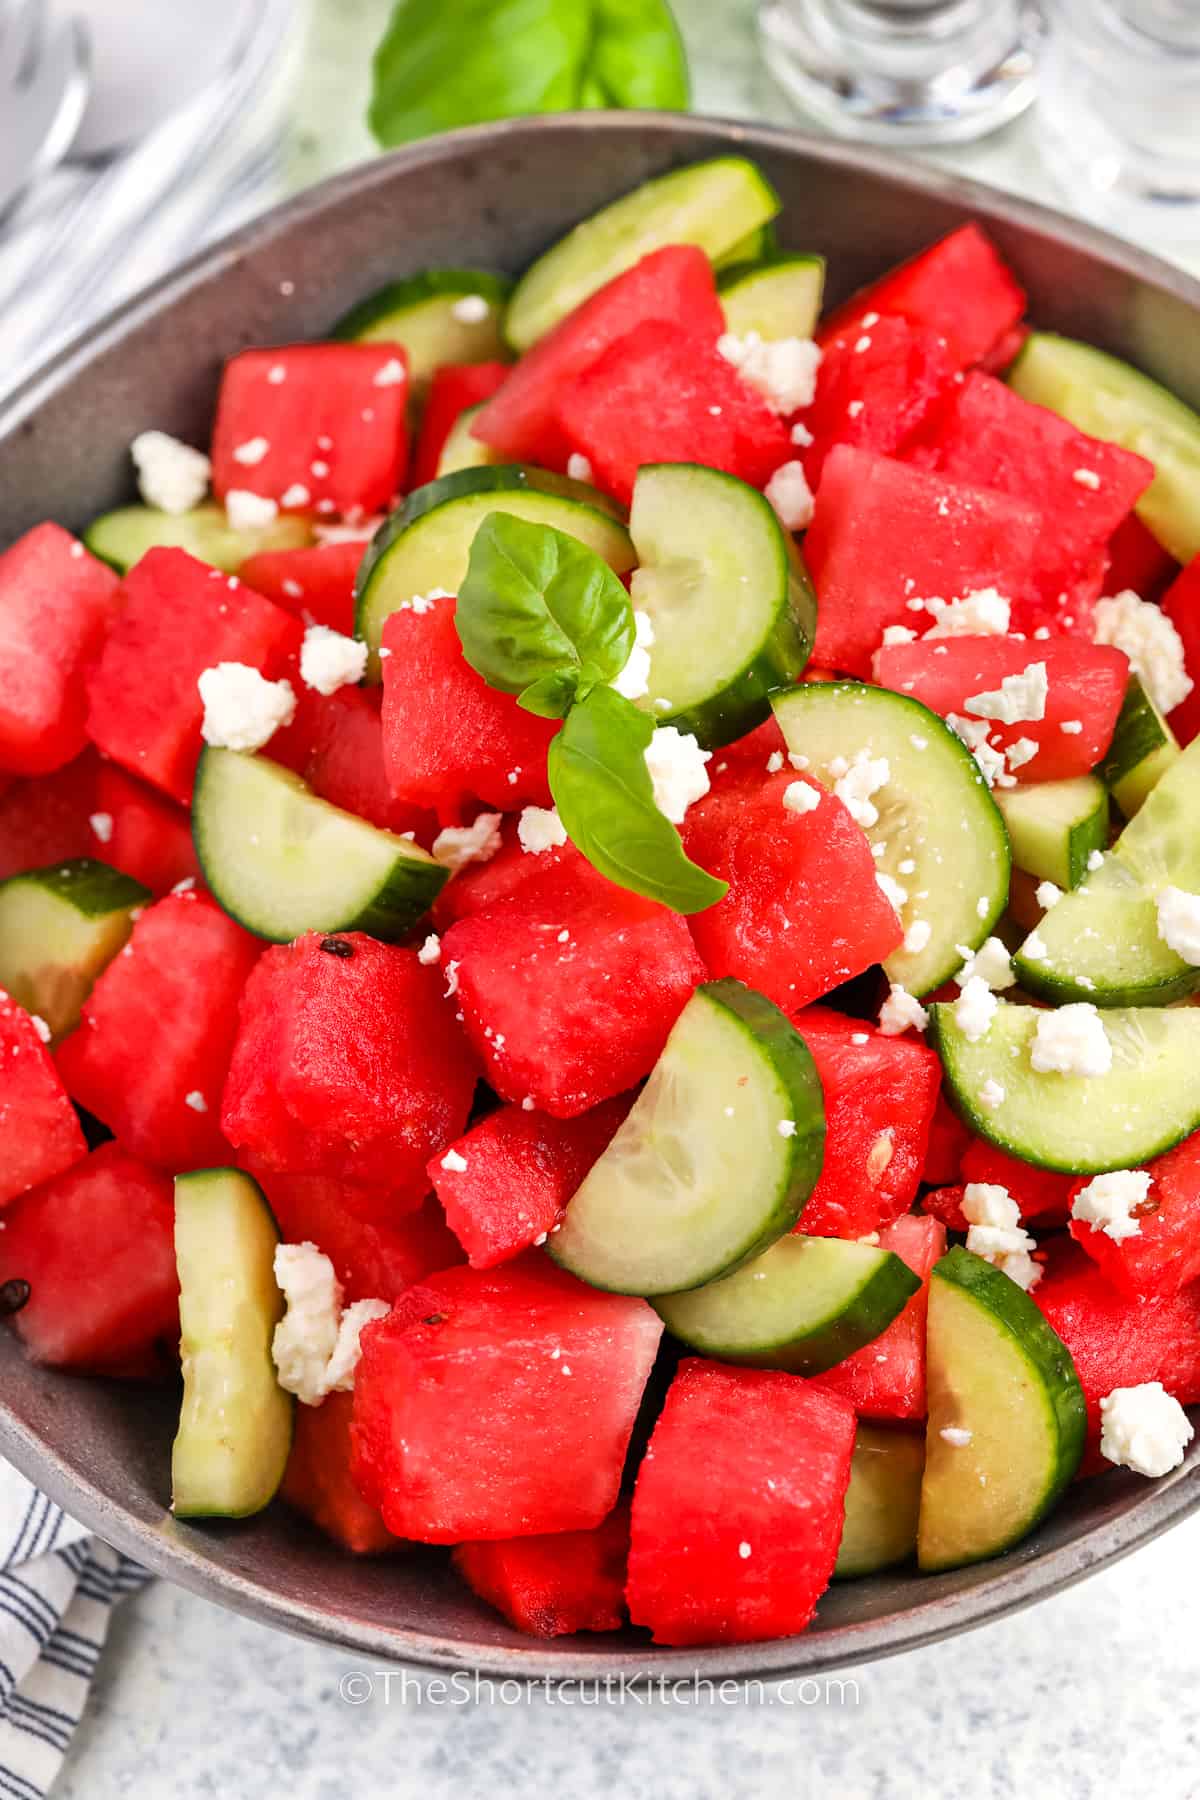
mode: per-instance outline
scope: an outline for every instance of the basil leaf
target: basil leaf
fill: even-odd
[[[496,511],[485,516],[472,542],[467,573],[459,587],[455,618],[466,661],[493,687],[521,696],[526,709],[552,717],[561,716],[572,701],[621,673],[635,644],[635,626],[630,598],[619,579],[595,552],[562,531]]]
[[[597,106],[682,109],[689,103],[686,62],[667,0],[438,0],[399,0],[375,56],[368,122],[377,140],[386,147],[463,125],[511,116]]]
[[[696,913],[718,902],[728,890],[727,884],[709,875],[686,857],[678,831],[655,805],[652,780],[643,755],[655,731],[652,718],[607,686],[599,686],[570,710],[549,748],[549,780],[554,801],[569,838],[593,866],[614,883],[684,913]]]

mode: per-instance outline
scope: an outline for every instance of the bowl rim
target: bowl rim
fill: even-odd
[[[140,1519],[108,1497],[0,1398],[0,1452],[83,1525],[160,1576],[261,1622],[389,1663],[435,1672],[466,1670],[513,1681],[622,1679],[633,1684],[695,1676],[773,1682],[835,1671],[926,1645],[1007,1616],[1126,1556],[1200,1508],[1200,1439],[1184,1464],[1115,1518],[1102,1519],[1068,1543],[1034,1553],[1018,1548],[996,1561],[994,1576],[962,1591],[915,1598],[911,1607],[824,1634],[677,1650],[637,1646],[605,1655],[533,1639],[519,1646],[468,1643],[408,1626],[380,1627],[280,1593],[244,1572],[214,1563],[168,1515],[162,1526]],[[616,138],[650,132],[694,149],[699,138],[715,153],[792,153],[879,179],[896,191],[942,199],[1001,223],[1025,227],[1158,288],[1200,311],[1200,281],[1186,271],[1083,220],[970,178],[801,130],[691,114],[586,112],[553,114],[474,126],[425,140],[356,165],[275,206],[195,255],[112,310],[56,353],[0,402],[0,439],[10,435],[60,388],[120,343],[133,328],[167,311],[193,288],[298,224],[313,222],[376,188],[516,139],[534,141],[570,131]]]

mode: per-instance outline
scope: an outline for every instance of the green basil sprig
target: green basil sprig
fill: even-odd
[[[379,143],[390,146],[459,126],[506,117],[592,107],[686,109],[690,95],[686,59],[667,0],[399,0],[375,55],[368,123]]]
[[[563,717],[573,702],[621,673],[635,644],[633,608],[620,580],[594,551],[564,532],[497,511],[486,516],[472,541],[467,574],[460,585],[455,620],[466,660],[492,687],[516,695],[525,709],[548,718]]]

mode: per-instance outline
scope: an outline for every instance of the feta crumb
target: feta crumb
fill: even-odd
[[[877,871],[876,876],[876,883],[890,905],[899,915],[908,899],[908,891],[886,871]]]
[[[788,810],[799,815],[804,815],[813,811],[821,804],[822,791],[809,781],[799,780],[788,783],[783,794],[783,806]]]
[[[1019,674],[1003,676],[999,689],[986,691],[967,698],[964,703],[966,710],[977,717],[1009,724],[1044,719],[1048,686],[1047,665],[1043,662],[1029,663]]]
[[[568,458],[566,473],[569,478],[584,483],[592,483],[594,479],[593,467],[586,455],[578,452],[572,452]]]
[[[1180,1402],[1166,1391],[1161,1382],[1156,1381],[1115,1389],[1100,1401],[1102,1428],[1100,1451],[1109,1461],[1154,1479],[1166,1474],[1181,1464],[1185,1449],[1195,1433]]]
[[[898,1036],[910,1028],[925,1031],[929,1021],[929,1015],[916,998],[907,992],[902,985],[893,983],[880,1011],[878,1020],[880,1033],[885,1036]]]
[[[407,378],[405,363],[400,358],[391,358],[380,367],[373,378],[373,386],[383,388],[402,384]]]
[[[341,1313],[336,1341],[325,1370],[324,1385],[326,1393],[338,1391],[347,1392],[354,1389],[356,1371],[361,1355],[360,1333],[368,1323],[387,1317],[392,1309],[390,1303],[381,1299],[367,1298],[355,1301]]]
[[[717,352],[736,369],[744,381],[756,389],[771,410],[780,415],[787,416],[811,404],[815,394],[816,379],[823,353],[814,341],[793,336],[774,340],[763,340],[759,333],[751,331],[742,336],[726,332],[717,341]]]
[[[784,1119],[779,1121],[776,1128],[778,1135],[784,1138],[790,1138],[794,1136],[797,1128],[794,1120],[788,1119]]]
[[[277,363],[268,370],[267,380],[270,385],[280,385],[285,382],[287,375],[286,366]]]
[[[249,490],[231,489],[225,495],[225,505],[228,522],[232,529],[239,531],[252,531],[269,525],[277,517],[278,505],[274,499],[261,496]]]
[[[430,933],[424,940],[418,952],[418,960],[422,965],[429,966],[435,965],[440,961],[441,953],[441,944],[440,937],[435,933]]]
[[[192,1090],[185,1097],[185,1105],[198,1114],[206,1114],[209,1109],[205,1096],[198,1090]]]
[[[942,1439],[953,1447],[968,1447],[972,1441],[974,1435],[970,1429],[954,1426],[949,1426],[941,1429],[939,1435]]]
[[[445,1154],[441,1160],[441,1168],[449,1172],[461,1173],[466,1171],[468,1166],[467,1159],[451,1147]]]
[[[852,418],[858,418],[864,409],[864,403],[860,398],[851,402],[847,409],[848,416]]]
[[[30,1013],[31,1022],[41,1042],[48,1043],[52,1036],[50,1026],[40,1014]]]
[[[651,778],[655,804],[668,820],[677,825],[682,823],[689,806],[707,794],[710,784],[705,766],[711,758],[711,752],[701,749],[694,734],[682,733],[674,726],[657,726],[650,743],[642,753]]]
[[[1006,1088],[993,1078],[989,1077],[984,1083],[978,1094],[979,1103],[988,1111],[996,1110],[1004,1101],[1006,1097]]]
[[[1067,720],[1060,722],[1059,730],[1066,735],[1081,735],[1083,730],[1083,725],[1081,720]]]
[[[798,421],[792,425],[790,432],[790,438],[793,445],[802,448],[811,447],[815,440],[812,433],[807,426]]]
[[[749,1558],[752,1553],[752,1547],[748,1541],[742,1540],[738,1546],[738,1555],[743,1559]]]
[[[870,1042],[870,1035],[867,1031],[851,1033],[851,1043],[857,1046],[861,1046]]]
[[[995,995],[980,976],[974,974],[963,987],[955,1005],[955,1024],[970,1043],[979,1042],[990,1029],[999,1005]]]
[[[300,509],[305,507],[311,502],[311,494],[309,489],[301,483],[292,483],[283,493],[280,500],[280,505],[285,509]]]
[[[1028,764],[1038,754],[1039,746],[1037,741],[1027,737],[1021,737],[1006,746],[1005,754],[1010,770],[1015,770]]]
[[[1093,471],[1082,467],[1074,470],[1072,478],[1076,483],[1093,491],[1099,490],[1101,483],[1099,475]]]
[[[136,468],[139,491],[146,504],[172,514],[186,513],[199,505],[207,493],[211,474],[211,464],[208,456],[161,431],[149,430],[139,434],[132,442],[131,453]]]
[[[767,760],[766,767],[768,773],[773,774],[782,771],[784,762],[784,756],[782,751],[776,751],[771,753]]]
[[[410,610],[420,617],[430,613],[440,600],[454,597],[446,590],[434,587],[426,595],[415,595],[399,604],[399,610]]]
[[[501,847],[501,813],[483,812],[467,827],[447,827],[438,834],[432,846],[432,854],[438,862],[454,871],[472,862],[485,862],[491,859]]]
[[[611,684],[618,693],[633,702],[648,695],[651,661],[649,652],[656,642],[652,620],[646,612],[634,608],[635,640],[627,662]]]
[[[308,1405],[318,1405],[326,1394],[325,1374],[336,1347],[341,1314],[342,1290],[330,1259],[309,1241],[296,1244],[278,1244],[274,1254],[274,1277],[286,1300],[286,1310],[273,1335],[272,1353],[280,1386]]]
[[[927,610],[934,618],[934,625],[923,634],[926,639],[960,636],[1005,635],[1009,629],[1012,603],[993,587],[969,591],[959,598],[949,600],[933,597],[925,601],[909,602],[913,610]]]
[[[459,986],[458,973],[461,963],[452,960],[445,965],[446,987],[444,993],[444,998],[451,998],[457,994]]]
[[[952,712],[946,715],[946,724],[972,753],[988,786],[999,785],[1014,785],[1014,778],[1006,773],[1004,754],[988,743],[989,727],[983,720],[970,720]]]
[[[481,294],[469,294],[454,302],[450,310],[452,315],[456,321],[469,324],[481,323],[488,318],[491,310],[488,302]]]
[[[1104,853],[1098,849],[1093,849],[1088,855],[1086,867],[1089,872],[1095,872],[1100,869],[1104,861]]]
[[[306,630],[301,648],[300,673],[305,685],[326,697],[345,686],[360,683],[365,673],[368,651],[367,643],[344,635],[316,623]]]
[[[1021,955],[1027,959],[1038,960],[1045,960],[1048,955],[1048,948],[1038,932],[1034,930],[1029,935],[1021,948]]]
[[[833,791],[843,803],[856,823],[865,829],[878,824],[879,812],[873,801],[873,796],[889,783],[891,776],[890,766],[886,757],[872,758],[868,750],[860,750],[844,773],[837,780]]]
[[[1074,1003],[1040,1014],[1031,1051],[1032,1067],[1039,1072],[1057,1072],[1065,1075],[1090,1077],[1109,1074],[1113,1064],[1112,1046],[1097,1008],[1091,1003]]]
[[[916,919],[908,927],[903,942],[903,949],[910,954],[919,954],[927,948],[932,936],[932,927],[928,920]]]
[[[1140,1170],[1117,1170],[1097,1176],[1078,1192],[1071,1204],[1072,1217],[1087,1223],[1119,1243],[1130,1237],[1140,1235],[1140,1220],[1134,1213],[1147,1201],[1152,1179],[1148,1172]]]
[[[1160,890],[1156,896],[1157,934],[1167,947],[1189,965],[1200,966],[1200,894],[1189,893],[1171,885]]]
[[[88,821],[90,830],[100,843],[107,845],[112,840],[114,829],[114,821],[112,815],[106,812],[97,812],[90,815]]]
[[[269,440],[261,435],[247,440],[234,448],[232,453],[234,461],[244,466],[255,466],[261,462],[269,452],[270,446]]]
[[[1142,600],[1135,592],[1127,589],[1115,596],[1096,602],[1093,633],[1095,643],[1112,645],[1124,652],[1157,708],[1164,713],[1172,712],[1191,692],[1194,684],[1186,671],[1183,643],[1175,626],[1156,604]]]
[[[775,511],[782,525],[789,531],[801,531],[810,523],[813,515],[814,498],[808,484],[802,463],[793,460],[780,465],[772,475],[764,490],[765,497]]]
[[[523,851],[536,854],[564,845],[568,841],[566,831],[555,808],[546,809],[530,805],[523,809],[518,822],[517,835]]]
[[[913,630],[903,625],[896,624],[885,627],[882,636],[882,646],[889,647],[910,643],[916,640],[918,634]]]
[[[320,481],[330,475],[330,465],[322,459],[315,459],[309,465],[311,474]]]
[[[196,683],[204,706],[202,736],[209,746],[252,752],[267,743],[276,730],[291,723],[296,709],[296,696],[287,680],[268,681],[257,669],[237,662],[222,662],[203,671]]]
[[[998,1268],[1027,1292],[1041,1279],[1042,1269],[1029,1254],[1036,1246],[1035,1240],[1021,1228],[1019,1208],[1006,1188],[993,1183],[967,1183],[963,1189],[962,1211],[969,1224],[965,1248]]]
[[[1037,885],[1035,896],[1038,905],[1044,911],[1048,911],[1058,904],[1063,898],[1063,891],[1054,883],[1048,880],[1044,880]]]

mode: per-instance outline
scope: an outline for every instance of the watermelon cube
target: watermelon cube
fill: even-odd
[[[457,921],[442,938],[442,967],[454,980],[466,1032],[484,1066],[486,1079],[502,1098],[570,1119],[634,1086],[650,1073],[680,1012],[705,972],[683,918],[660,905],[599,879],[583,887],[566,863],[558,876],[541,876],[499,906]]]
[[[119,582],[115,574],[58,525],[48,522],[29,531],[0,556],[0,770],[35,776],[61,768],[79,754],[86,741],[86,678],[119,608]]]
[[[1190,744],[1200,733],[1200,555],[1196,556],[1178,576],[1168,589],[1162,601],[1163,611],[1174,625],[1182,641],[1186,670],[1193,683],[1191,691],[1169,716],[1169,722],[1182,745]]]
[[[489,361],[473,364],[445,364],[435,370],[430,383],[422,416],[419,437],[413,456],[408,485],[414,489],[433,480],[448,437],[462,412],[489,400],[510,374],[510,366],[502,362]]]
[[[519,1630],[545,1639],[576,1632],[618,1630],[625,1619],[624,1591],[629,1542],[629,1506],[622,1503],[595,1529],[461,1544],[453,1551],[453,1565],[474,1592],[498,1610]]]
[[[964,1183],[953,1183],[930,1189],[922,1195],[920,1204],[922,1213],[942,1223],[947,1229],[965,1235],[969,1228],[969,1223],[962,1210]]]
[[[1022,783],[1065,779],[1090,772],[1109,748],[1128,682],[1129,664],[1124,652],[1071,637],[1032,642],[1011,636],[963,637],[883,646],[874,657],[875,678],[882,687],[913,696],[945,718],[952,714],[988,722],[988,743],[1005,753],[1021,740],[1023,755],[1031,743],[1036,749],[1018,765]],[[997,695],[1006,679],[1017,679],[1034,664],[1043,666],[1048,687],[1040,716],[1004,724],[971,702],[981,695]]]
[[[195,770],[202,744],[201,727],[204,710],[196,682],[204,670],[225,660],[252,665],[271,679],[281,675],[287,658],[298,654],[303,633],[299,621],[234,578],[224,576],[179,548],[156,548],[147,552],[128,574],[122,588],[124,607],[107,641],[89,688],[88,733],[101,752],[187,806],[190,802]]]
[[[179,1339],[178,1286],[175,1261],[173,1184],[171,1178],[110,1141],[23,1198],[6,1213],[0,1239],[0,1283],[28,1282],[30,1296],[11,1321],[32,1358],[39,1363],[108,1373],[149,1372],[157,1366],[165,1373],[175,1358]]]
[[[89,816],[94,812],[97,771],[102,766],[98,755],[90,748],[65,767],[46,776],[14,779],[0,796],[0,878],[88,855],[97,855],[96,838],[89,825]]]
[[[499,1108],[471,1128],[444,1156],[434,1156],[427,1171],[452,1229],[474,1268],[490,1268],[543,1241],[561,1220],[567,1204],[614,1135],[629,1108],[623,1099],[607,1101],[578,1117],[566,1120],[511,1105]]]
[[[1158,542],[1135,512],[1128,515],[1116,529],[1107,547],[1108,567],[1103,591],[1111,596],[1129,588],[1143,598],[1158,600],[1179,572],[1179,565]]]
[[[408,1291],[387,1318],[365,1328],[354,1394],[353,1475],[365,1499],[379,1507],[390,1530],[418,1541],[448,1543],[590,1529],[600,1524],[617,1500],[623,1464],[640,1399],[657,1350],[662,1324],[646,1301],[595,1291],[535,1253],[499,1271],[453,1269]]]
[[[724,330],[724,317],[717,297],[711,265],[703,252],[693,246],[669,246],[649,254],[595,293],[520,359],[497,394],[476,418],[473,433],[507,460],[529,460],[545,467],[564,469],[570,451],[559,417],[559,402],[577,379],[593,367],[612,345],[649,320],[665,322],[713,344]]]
[[[815,1380],[822,1389],[845,1398],[860,1416],[870,1419],[921,1419],[926,1415],[926,1364],[925,1345],[929,1273],[946,1248],[946,1226],[937,1219],[906,1214],[880,1230],[880,1245],[896,1253],[922,1281],[922,1286],[882,1335]]]
[[[758,989],[790,1015],[887,956],[899,945],[904,932],[896,912],[879,889],[870,844],[842,801],[812,781],[807,784],[823,797],[814,809],[799,813],[783,804],[796,773],[788,770],[770,776],[756,769],[724,784],[688,811],[682,834],[690,858],[730,885],[725,898],[689,920],[695,944],[710,976],[733,976]]]
[[[344,635],[353,635],[355,624],[355,579],[366,546],[359,540],[350,540],[279,550],[260,552],[241,565],[238,576],[248,587],[308,623],[321,624]]]
[[[1174,1294],[1200,1277],[1200,1133],[1196,1133],[1145,1167],[1152,1180],[1145,1202],[1135,1210],[1139,1231],[1118,1241],[1090,1222],[1072,1219],[1071,1234],[1115,1287],[1130,1295]],[[1089,1184],[1087,1179],[1072,1182],[1071,1199]]]
[[[1066,1224],[1074,1178],[1051,1170],[1037,1168],[980,1139],[972,1138],[964,1151],[960,1162],[961,1178],[964,1183],[989,1183],[1005,1187],[1018,1206],[1023,1220],[1036,1219],[1047,1227]]]
[[[815,492],[828,453],[840,442],[885,455],[893,453],[916,433],[945,394],[957,366],[941,337],[896,315],[878,317],[869,328],[856,326],[825,341],[812,405],[804,410],[803,421],[814,440],[802,455],[808,482]]]
[[[221,1095],[237,1026],[237,1003],[262,946],[202,893],[192,890],[160,899],[137,919],[129,943],[101,974],[83,1008],[80,1026],[57,1048],[58,1067],[71,1097],[111,1128],[126,1149],[159,1168],[180,1171],[228,1162],[230,1149],[219,1128]]]
[[[938,1187],[958,1181],[963,1154],[973,1141],[971,1132],[958,1118],[943,1095],[939,1095],[931,1126],[921,1178],[922,1183]]]
[[[724,471],[760,488],[795,454],[787,426],[760,395],[716,349],[716,339],[686,321],[649,321],[611,345],[604,355],[562,392],[557,413],[570,450],[586,455],[599,487],[628,506],[638,468],[647,463],[688,461]]]
[[[233,489],[273,499],[284,512],[331,514],[352,518],[386,512],[402,489],[408,453],[406,416],[408,384],[406,352],[395,343],[343,343],[325,342],[244,351],[226,363],[221,383],[212,446],[213,489],[222,502]]]
[[[290,945],[268,948],[245,987],[221,1115],[228,1141],[278,1173],[315,1174],[389,1192],[385,1217],[394,1217],[406,1198],[417,1203],[428,1191],[425,1162],[463,1132],[476,1081],[476,1068],[445,996],[441,971],[420,964],[414,951],[387,945],[357,932],[331,937],[309,932]]]
[[[438,931],[445,931],[455,921],[506,903],[527,886],[532,891],[535,882],[547,881],[558,891],[564,881],[602,893],[608,885],[570,843],[537,852],[526,851],[519,841],[514,818],[502,823],[500,848],[486,861],[466,864],[443,887],[434,904],[433,919]],[[0,800],[0,818],[4,807]]]
[[[310,695],[313,703],[307,721],[307,737],[299,770],[312,790],[332,804],[395,833],[411,833],[427,847],[438,833],[438,821],[433,811],[392,797],[384,762],[380,689],[363,687],[345,687],[328,696]]]
[[[809,1235],[857,1238],[882,1228],[909,1210],[917,1193],[941,1080],[940,1060],[931,1048],[910,1038],[885,1037],[857,1021],[819,1006],[803,1010],[794,1020],[813,1057],[824,1092],[826,1127],[824,1159],[820,1177],[804,1208],[798,1229]]]
[[[350,1474],[353,1394],[333,1391],[318,1406],[296,1406],[291,1448],[280,1489],[280,1497],[344,1549],[357,1554],[377,1553],[401,1547],[400,1541],[388,1530],[377,1508],[362,1498]]]
[[[66,1171],[84,1156],[87,1148],[78,1119],[46,1045],[29,1014],[0,989],[0,1066],[4,1070],[0,1089],[0,1207],[34,1187]]]
[[[656,1643],[676,1646],[755,1641],[798,1633],[807,1626],[832,1574],[841,1537],[856,1423],[852,1407],[791,1373],[735,1368],[699,1359],[685,1359],[680,1365],[638,1473],[633,1500],[626,1596],[632,1621],[650,1628]]]
[[[405,607],[389,616],[383,631],[383,756],[393,798],[408,805],[433,808],[444,823],[456,823],[470,814],[472,801],[504,811],[527,805],[550,806],[546,751],[560,723],[522,710],[514,697],[490,688],[465,660],[455,624],[453,599],[444,599],[422,611]]]
[[[187,812],[154,790],[103,759],[90,746],[74,762],[48,776],[17,779],[0,797],[0,881],[17,873],[83,857],[94,857],[140,882],[158,896],[199,872]]]

